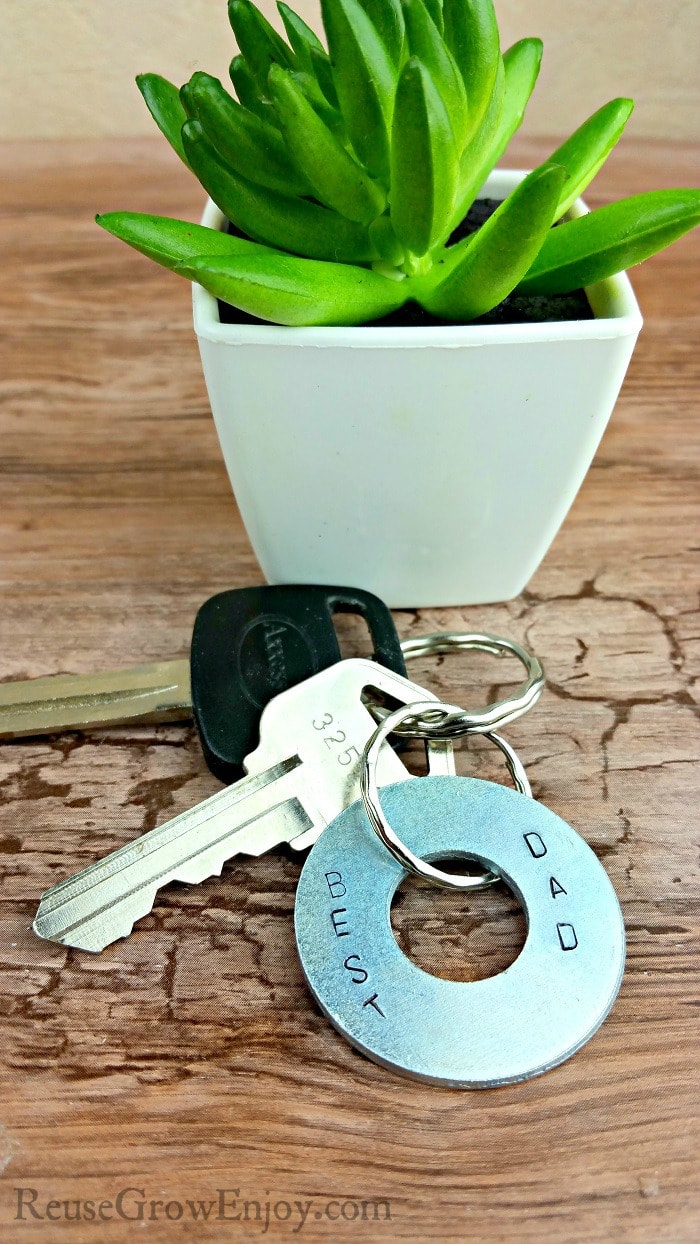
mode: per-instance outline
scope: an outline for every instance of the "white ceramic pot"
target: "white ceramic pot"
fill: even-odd
[[[596,319],[551,324],[412,328],[296,328],[220,323],[216,299],[194,286],[194,318],[208,392],[225,461],[244,522],[264,574],[270,582],[342,583],[372,590],[393,607],[475,604],[511,599],[523,589],[545,555],[581,485],[614,407],[642,321],[629,280],[624,273],[587,290]],[[487,181],[483,194],[502,199],[526,174],[499,170]],[[222,214],[210,202],[202,223],[221,228]],[[580,200],[572,214],[587,211]]]

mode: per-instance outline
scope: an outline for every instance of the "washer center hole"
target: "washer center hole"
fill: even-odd
[[[399,948],[416,965],[433,976],[454,981],[471,982],[497,975],[515,961],[525,944],[527,929],[525,914],[518,899],[503,881],[486,889],[467,892],[437,888],[420,878],[409,875],[396,890],[391,907],[391,927]],[[441,859],[438,866],[445,872],[465,873],[481,871],[480,866],[464,859]]]

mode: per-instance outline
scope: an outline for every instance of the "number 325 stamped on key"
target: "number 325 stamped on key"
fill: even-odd
[[[324,744],[331,753],[335,753],[335,758],[339,764],[346,767],[350,765],[360,757],[360,753],[357,747],[353,744],[343,747],[347,742],[346,732],[340,727],[332,713],[326,712],[321,718],[317,718],[312,721],[312,728],[322,734]]]

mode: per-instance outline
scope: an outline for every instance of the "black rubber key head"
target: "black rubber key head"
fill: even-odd
[[[228,784],[241,778],[243,758],[257,746],[261,711],[274,696],[340,660],[342,656],[332,616],[341,612],[362,615],[372,636],[375,660],[404,676],[406,671],[399,640],[389,609],[377,596],[362,590],[339,587],[283,585],[236,589],[213,596],[200,609],[195,620],[191,651],[191,673],[193,712],[206,761],[213,774]]]

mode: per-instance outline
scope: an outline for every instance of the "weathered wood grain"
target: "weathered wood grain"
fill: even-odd
[[[629,938],[627,974],[615,1010],[594,1040],[566,1065],[533,1082],[485,1093],[448,1092],[396,1079],[356,1054],[329,1028],[308,997],[295,956],[291,917],[299,862],[288,852],[241,864],[199,888],[171,887],[131,937],[95,957],[40,942],[29,930],[39,894],[53,882],[215,790],[190,727],[132,728],[5,744],[0,747],[0,1220],[3,1238],[83,1241],[134,1238],[140,1226],[137,1192],[95,1223],[84,1202],[113,1202],[122,1188],[143,1190],[144,1239],[229,1240],[262,1234],[269,1202],[273,1238],[475,1241],[691,1241],[699,1235],[697,1046],[698,1018],[697,707],[700,664],[698,613],[698,245],[689,237],[639,270],[635,283],[647,322],[610,430],[562,532],[527,591],[517,601],[481,608],[397,613],[402,635],[461,625],[499,631],[532,645],[545,661],[549,684],[540,706],[507,732],[528,766],[536,795],[580,830],[602,859],[623,903]],[[94,228],[93,211],[124,207],[196,218],[199,189],[158,143],[6,145],[1,151],[0,223],[4,276],[0,291],[1,547],[0,678],[119,665],[184,654],[197,605],[215,591],[260,580],[221,463],[190,325],[189,288]],[[463,979],[505,967],[525,935],[514,904],[481,896],[472,906],[407,885],[394,914],[397,935],[419,961]],[[597,181],[591,201],[697,179],[697,149],[628,143]],[[415,662],[414,675],[448,698],[475,703],[494,688],[494,665],[486,658]],[[504,779],[488,744],[461,750],[459,770]],[[17,1219],[17,1189],[36,1189],[35,1211]],[[193,1220],[187,1201],[213,1204],[207,1223]],[[545,154],[545,146],[520,143],[522,165]]]

